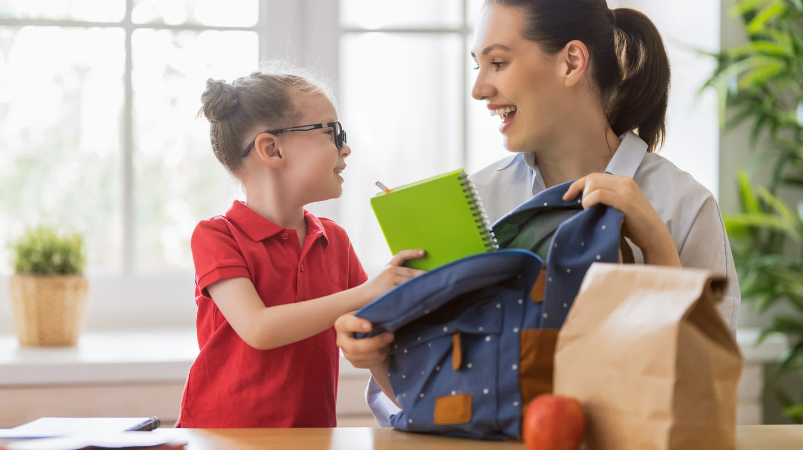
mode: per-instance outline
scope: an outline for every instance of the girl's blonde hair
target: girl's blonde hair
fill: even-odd
[[[223,80],[208,79],[201,100],[203,104],[199,111],[198,116],[202,114],[210,121],[210,137],[213,153],[228,171],[236,175],[243,163],[241,152],[256,133],[269,129],[283,128],[296,125],[291,122],[299,115],[297,100],[300,95],[315,93],[322,93],[335,103],[330,87],[312,71],[298,68],[285,63],[273,62],[267,64],[259,71],[228,83]]]

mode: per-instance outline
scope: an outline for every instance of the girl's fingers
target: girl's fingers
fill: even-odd
[[[396,270],[397,275],[408,278],[413,278],[419,275],[426,273],[425,271],[414,269],[404,267],[400,267]]]
[[[395,266],[402,266],[407,260],[416,259],[422,258],[425,254],[424,250],[404,250],[394,255],[389,264]]]

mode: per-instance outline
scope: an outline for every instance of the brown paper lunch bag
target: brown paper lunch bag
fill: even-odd
[[[563,327],[559,333],[555,361],[554,394],[575,397],[583,404],[588,420],[586,445],[588,450],[711,450],[735,448],[735,428],[738,384],[744,360],[734,339],[715,306],[723,296],[727,285],[725,278],[703,270],[608,264],[593,264],[585,276],[579,293]]]

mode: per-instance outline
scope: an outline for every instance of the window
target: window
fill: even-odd
[[[149,310],[148,303],[182,303],[184,313],[192,306],[192,262],[188,241],[198,220],[223,212],[239,191],[209,151],[208,122],[195,118],[207,77],[230,80],[257,70],[265,35],[264,3],[257,0],[233,0],[224,3],[212,0],[6,0],[0,2],[0,192],[0,275],[11,274],[5,241],[20,234],[29,225],[52,222],[83,232],[88,260],[87,274],[91,281],[89,325],[115,326],[127,323],[126,309]],[[143,313],[139,326],[160,322]],[[121,317],[108,323],[104,318],[117,314]],[[0,299],[5,300],[8,289],[2,289]],[[7,302],[2,300],[0,310],[7,311]],[[0,323],[1,331],[11,323]]]
[[[461,167],[472,172],[508,155],[484,104],[471,99],[471,87],[476,76],[469,54],[472,43],[473,26],[482,2],[457,0],[400,2],[384,0],[340,0],[340,20],[343,30],[340,39],[340,77],[341,113],[348,128],[352,154],[340,207],[340,223],[346,228],[365,267],[371,273],[386,264],[391,256],[368,201],[377,192],[373,184],[378,180],[390,186],[398,186]]]
[[[24,225],[56,220],[85,234],[89,273],[126,274],[193,270],[188,239],[198,219],[220,213],[234,195],[219,188],[232,183],[210,155],[206,120],[194,119],[207,77],[230,79],[257,70],[259,58],[257,26],[258,0],[241,0],[223,3],[209,0],[115,0],[88,0],[68,2],[17,0],[0,3],[0,89],[2,93],[0,145],[5,151],[0,173],[3,194],[0,205],[0,236],[18,234]],[[3,258],[4,273],[8,271],[7,258]]]

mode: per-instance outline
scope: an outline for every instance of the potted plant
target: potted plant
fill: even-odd
[[[54,228],[42,226],[28,231],[16,241],[11,243],[12,265],[15,272],[10,281],[11,299],[16,333],[21,346],[67,346],[76,345],[81,328],[88,283],[83,274],[85,259],[83,252],[83,240],[80,234],[61,235]]]
[[[803,201],[791,206],[781,198],[799,198],[803,184],[803,0],[736,0],[731,14],[743,21],[749,40],[746,44],[712,55],[718,62],[716,70],[705,86],[715,88],[719,94],[721,118],[725,132],[746,124],[752,125],[751,142],[757,165],[768,164],[772,174],[765,186],[752,182],[745,171],[739,174],[740,213],[723,217],[732,245],[743,298],[755,304],[761,314],[774,305],[785,304],[791,313],[774,316],[772,325],[763,331],[762,338],[771,333],[781,332],[788,336],[791,348],[780,362],[779,377],[803,374]],[[797,423],[803,423],[803,398],[796,398],[782,389],[776,389],[777,396],[786,409],[784,413]]]

